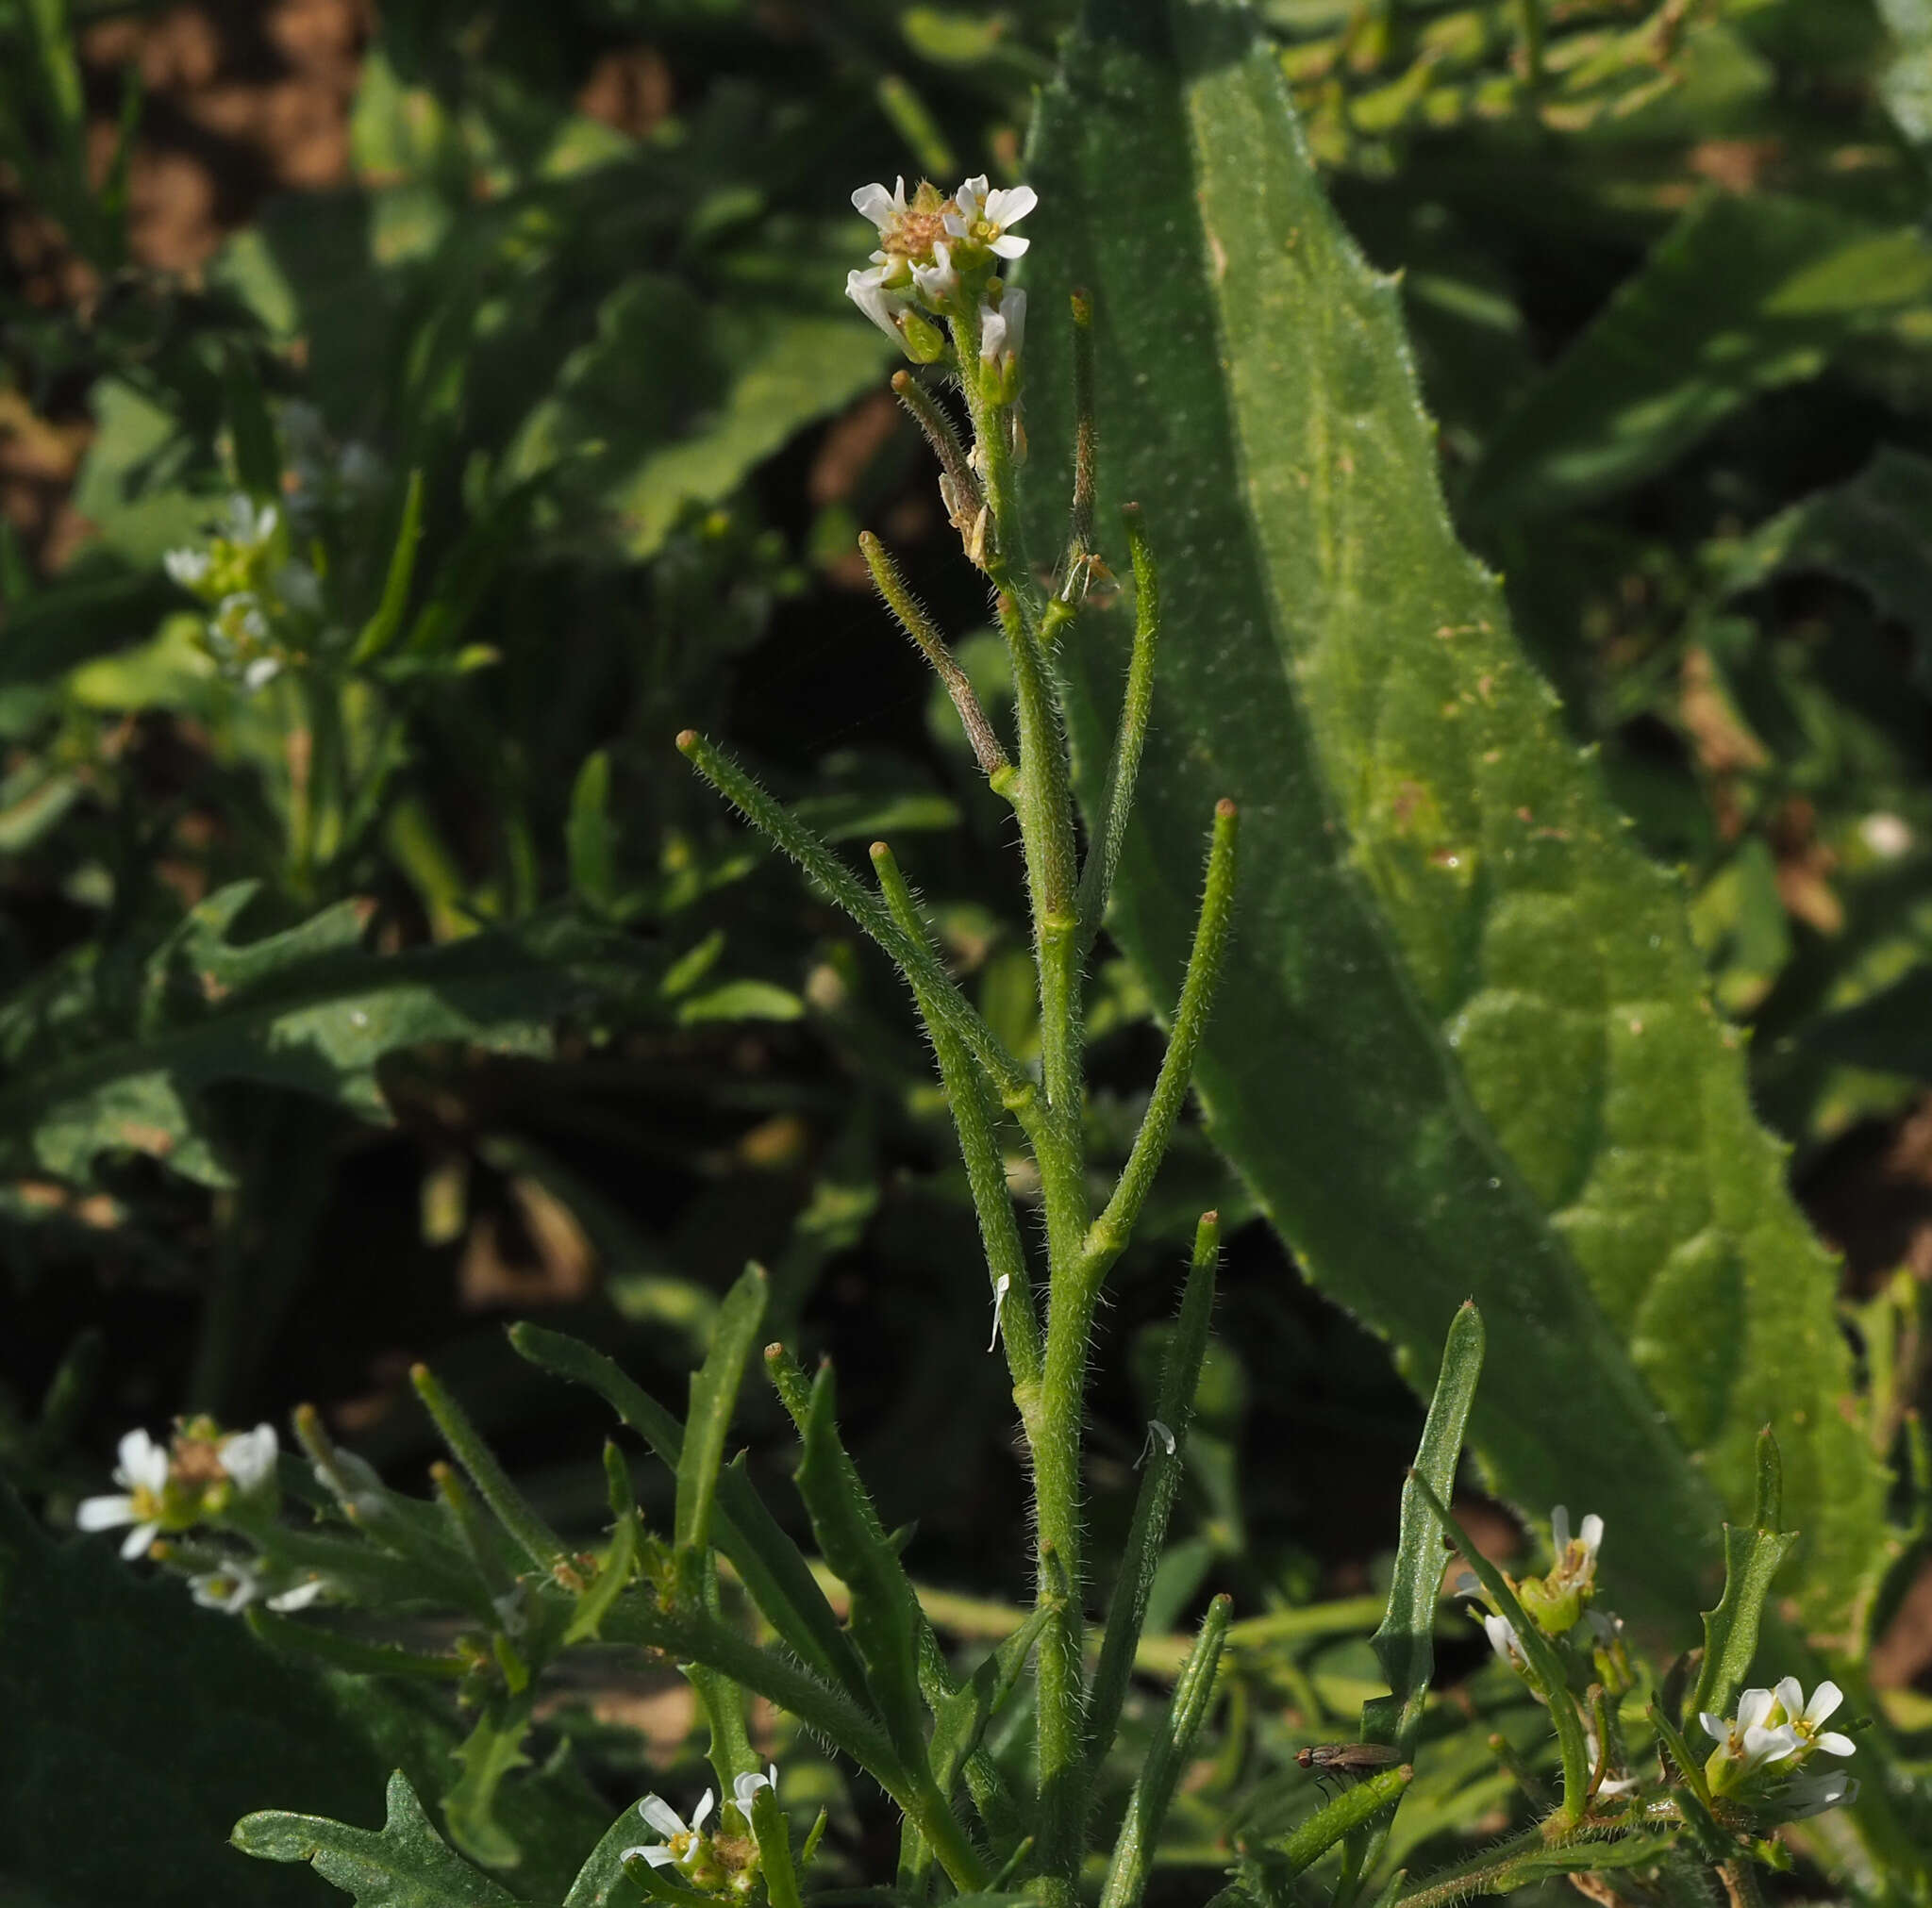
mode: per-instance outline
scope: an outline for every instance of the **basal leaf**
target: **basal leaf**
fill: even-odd
[[[1768,193],[1711,194],[1686,214],[1593,323],[1497,430],[1469,487],[1465,507],[1490,524],[1505,524],[1579,506],[1657,472],[1727,415],[1763,390],[1815,376],[1836,355],[1932,292],[1932,247],[1915,226],[1874,226],[1824,203]]]
[[[219,1186],[228,1175],[204,1095],[217,1086],[244,1081],[321,1098],[375,1123],[390,1118],[377,1080],[377,1062],[388,1053],[431,1041],[462,1041],[502,1052],[546,1053],[554,1019],[591,989],[587,964],[598,944],[533,932],[481,935],[449,945],[383,958],[357,952],[358,917],[344,905],[278,935],[237,947],[226,933],[253,891],[245,886],[223,889],[199,905],[147,962],[137,1014],[131,1025],[108,996],[53,1020],[37,993],[0,1004],[0,1053],[9,1065],[0,1094],[0,1161],[8,1171],[38,1170],[84,1180],[103,1151],[150,1153],[190,1178]]]
[[[270,1861],[309,1863],[319,1874],[354,1898],[358,1908],[514,1908],[515,1898],[462,1860],[441,1839],[405,1776],[398,1771],[390,1777],[385,1825],[379,1833],[358,1829],[323,1817],[268,1810],[246,1816],[234,1826],[233,1841],[243,1852]]]
[[[1391,1338],[1413,1383],[1427,1390],[1455,1309],[1474,1295],[1491,1340],[1471,1434],[1502,1489],[1529,1507],[1587,1499],[1610,1528],[1605,1564],[1624,1610],[1680,1622],[1706,1599],[1721,1504],[1750,1504],[1757,1429],[1772,1420],[1787,1452],[1789,1521],[1806,1534],[1791,1582],[1813,1630],[1850,1634],[1864,1618],[1881,1553],[1883,1472],[1840,1406],[1853,1380],[1833,1315],[1834,1271],[1785,1189],[1782,1150],[1753,1120],[1737,1037],[1712,1013],[1676,882],[1642,859],[1511,637],[1500,590],[1452,535],[1392,285],[1370,271],[1321,196],[1274,61],[1232,8],[1141,0],[1093,8],[1038,120],[1028,354],[1036,559],[1063,527],[1053,478],[1071,468],[1066,292],[1089,287],[1097,307],[1102,505],[1137,498],[1160,559],[1168,622],[1140,805],[1109,923],[1159,1000],[1173,999],[1198,879],[1198,830],[1218,796],[1241,802],[1245,834],[1236,934],[1196,1077],[1213,1131],[1317,1281]],[[1098,612],[1074,640],[1075,765],[1091,809],[1105,765],[1103,715],[1117,699],[1125,634]]]

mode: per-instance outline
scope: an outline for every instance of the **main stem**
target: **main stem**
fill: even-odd
[[[1078,957],[1077,871],[1070,773],[1050,662],[1040,642],[1041,611],[1019,556],[1019,511],[1004,407],[994,400],[994,373],[974,356],[959,367],[993,527],[983,566],[999,594],[999,611],[1013,664],[1019,755],[1016,799],[1034,920],[1041,1011],[1041,1069],[1049,1117],[1032,1136],[1041,1184],[1047,1234],[1048,1313],[1039,1431],[1033,1451],[1039,1602],[1062,1602],[1041,1635],[1037,1657],[1039,1809],[1036,1893],[1050,1908],[1074,1908],[1086,1802],[1084,1625],[1080,1519],[1080,1470],[1085,1372],[1098,1282],[1083,1278],[1081,1261],[1090,1216],[1082,1124],[1084,1091]]]

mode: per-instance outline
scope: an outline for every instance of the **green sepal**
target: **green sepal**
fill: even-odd
[[[336,1821],[279,1811],[251,1813],[236,1824],[230,1839],[243,1853],[274,1862],[308,1862],[319,1874],[356,1900],[358,1908],[516,1908],[513,1896],[461,1860],[438,1834],[407,1779],[399,1771],[390,1777],[385,1825],[379,1833],[357,1829]]]
[[[764,1313],[769,1286],[762,1268],[749,1265],[727,1295],[717,1317],[711,1347],[703,1366],[691,1378],[690,1405],[677,1468],[675,1539],[681,1578],[690,1568],[692,1557],[710,1549],[712,1515],[726,1436],[750,1352]]]
[[[1358,1782],[1270,1845],[1285,1861],[1291,1876],[1303,1873],[1348,1833],[1369,1824],[1385,1806],[1397,1800],[1413,1777],[1413,1767],[1406,1765],[1383,1769]]]
[[[1704,1614],[1705,1645],[1697,1681],[1683,1713],[1686,1727],[1705,1711],[1727,1717],[1749,1673],[1757,1650],[1762,1613],[1774,1576],[1799,1535],[1776,1530],[1782,1504],[1782,1466],[1776,1439],[1768,1425],[1759,1435],[1757,1501],[1751,1527],[1724,1526],[1726,1582],[1717,1607]]]
[[[836,1423],[836,1385],[831,1366],[824,1365],[813,1385],[803,1432],[804,1455],[795,1479],[824,1559],[851,1594],[850,1635],[864,1665],[873,1701],[901,1759],[912,1767],[924,1766],[924,1712],[918,1683],[919,1636],[925,1621],[912,1585],[840,1439]]]

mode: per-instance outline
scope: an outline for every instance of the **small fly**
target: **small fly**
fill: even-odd
[[[1295,1761],[1301,1768],[1314,1772],[1318,1778],[1358,1779],[1377,1769],[1396,1765],[1401,1759],[1399,1750],[1383,1745],[1371,1743],[1342,1743],[1306,1747],[1297,1751]]]

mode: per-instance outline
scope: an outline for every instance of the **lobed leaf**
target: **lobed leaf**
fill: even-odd
[[[379,1833],[355,1829],[328,1818],[265,1810],[245,1817],[235,1825],[232,1840],[244,1852],[271,1862],[308,1862],[320,1875],[355,1899],[358,1908],[514,1908],[515,1898],[460,1859],[437,1833],[406,1777],[399,1770],[390,1777],[385,1825]]]

